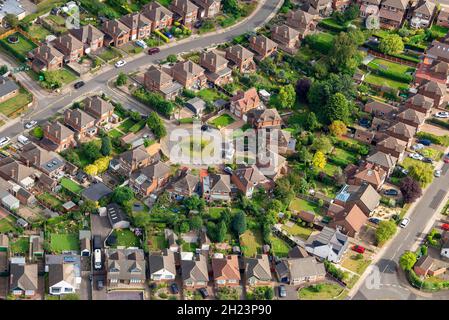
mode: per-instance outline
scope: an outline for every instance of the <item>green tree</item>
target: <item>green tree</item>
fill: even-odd
[[[336,93],[332,96],[331,96],[327,104],[325,105],[324,110],[326,117],[327,122],[330,123],[336,120],[340,120],[345,123],[349,122],[350,110],[350,105],[348,101],[345,96],[341,93]]]
[[[190,226],[188,222],[187,221],[183,221],[185,222],[182,222],[179,229],[180,233],[186,233],[190,231]]]
[[[245,232],[247,228],[246,216],[244,212],[243,211],[239,211],[235,216],[232,221],[232,228],[235,233],[239,236]]]
[[[44,134],[44,133],[43,129],[39,126],[35,127],[35,128],[31,130],[31,135],[35,137],[36,139],[41,140],[43,138]]]
[[[405,251],[400,258],[399,263],[400,267],[405,271],[410,271],[413,267],[415,264],[417,260],[416,254],[410,251]]]
[[[107,156],[111,155],[112,151],[112,145],[110,137],[106,135],[101,138],[101,145],[100,152],[103,156]]]
[[[344,122],[343,122],[339,120],[334,120],[329,127],[330,132],[335,136],[339,137],[340,136],[344,135],[347,131],[347,127]]]
[[[379,49],[382,52],[386,54],[396,54],[402,52],[404,49],[404,44],[401,37],[399,35],[395,34],[389,34],[380,40]]]
[[[289,84],[289,85],[282,86],[279,91],[278,98],[278,100],[281,106],[281,108],[286,108],[290,109],[294,106],[296,98],[296,93],[294,88],[293,85]]]
[[[305,119],[305,124],[308,130],[313,132],[321,128],[321,124],[318,120],[315,113],[313,112],[308,112]]]
[[[90,141],[81,145],[81,149],[84,156],[91,162],[93,162],[97,159],[101,157],[100,148],[94,141]]]
[[[423,187],[430,183],[432,181],[433,177],[433,167],[429,164],[415,161],[409,168],[409,176],[413,179],[415,180]]]
[[[134,193],[131,188],[130,188],[126,186],[122,186],[124,187],[119,187],[115,188],[112,194],[111,200],[116,203],[122,205],[126,204],[129,201],[134,198]]]
[[[199,196],[195,194],[190,197],[184,199],[183,203],[188,210],[196,210],[200,211],[204,209],[205,205],[205,203],[204,199],[199,197]]]
[[[190,225],[191,229],[196,230],[198,230],[197,231],[201,229],[203,225],[203,221],[199,215],[194,215],[190,220]]]
[[[239,7],[238,2],[237,0],[223,0],[222,3],[223,12],[235,16],[239,16],[241,15],[241,11]]]
[[[8,26],[9,25],[12,28],[16,28],[18,26],[19,22],[19,21],[16,15],[8,13],[7,13],[4,18],[4,20]]]
[[[315,139],[312,144],[310,148],[311,150],[316,151],[320,151],[325,154],[327,154],[331,151],[333,147],[332,143],[328,137],[323,135],[321,135],[321,136]]]
[[[164,123],[163,120],[159,117],[157,113],[153,111],[148,115],[147,122],[147,126],[152,130],[154,134],[157,139],[160,139],[166,136],[167,134],[166,128]]]
[[[227,231],[226,223],[225,223],[222,219],[218,225],[218,226],[216,234],[216,241],[219,242],[223,242],[225,239]]]
[[[128,77],[125,73],[121,72],[120,72],[116,80],[116,84],[117,86],[121,86],[126,85],[127,81],[128,81]]]
[[[329,63],[333,71],[342,72],[346,72],[353,73],[357,66],[360,59],[358,57],[360,54],[358,50],[358,45],[350,35],[349,33],[345,32],[340,32],[335,38],[331,49],[329,55]]]
[[[298,152],[298,159],[302,162],[306,164],[307,164],[312,161],[312,155],[309,151],[305,146],[301,146],[301,147]]]
[[[171,54],[167,56],[167,61],[171,63],[173,63],[177,62],[177,56],[173,54]]]
[[[378,245],[382,245],[394,235],[396,231],[396,224],[392,221],[388,220],[384,220],[379,223],[377,230],[376,228],[376,230],[375,235],[376,241]]]

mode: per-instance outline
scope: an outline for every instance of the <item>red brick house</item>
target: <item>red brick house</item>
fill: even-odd
[[[260,36],[254,36],[250,38],[250,47],[253,51],[257,53],[256,59],[262,60],[272,55],[277,49],[278,45],[273,41],[263,35],[258,35]]]
[[[64,123],[78,133],[80,137],[91,136],[97,132],[97,130],[95,127],[95,118],[90,115],[83,110],[76,108],[78,109],[69,109],[65,110],[64,115]]]
[[[307,35],[314,31],[316,27],[316,23],[313,15],[301,10],[295,11],[289,11],[286,16],[287,17],[286,24],[299,32],[299,39],[303,39]]]
[[[253,127],[257,129],[272,128],[280,128],[283,122],[276,108],[272,108],[270,109],[265,109],[261,110],[257,109],[253,109],[249,112],[248,117],[248,121]]]
[[[181,61],[177,63],[170,69],[171,74],[172,78],[188,89],[200,90],[202,88],[206,85],[205,69],[201,67],[189,59],[185,61]]]
[[[83,99],[82,103],[84,110],[93,117],[95,118],[95,125],[101,125],[107,123],[111,120],[112,115],[114,111],[112,104],[104,100],[98,96],[93,96]]]
[[[142,168],[132,173],[129,180],[129,186],[137,193],[144,197],[149,196],[153,192],[161,188],[166,185],[170,176],[171,171],[169,166],[162,162],[159,161],[148,166]]]
[[[405,106],[406,108],[410,108],[425,114],[427,116],[426,117],[430,115],[434,104],[434,100],[421,94],[415,94],[415,95],[411,97],[405,102]]]
[[[376,144],[376,150],[382,152],[386,154],[390,154],[390,155],[395,158],[399,160],[397,161],[402,161],[407,146],[407,142],[397,139],[393,137],[389,136],[382,140]]]
[[[232,62],[233,66],[243,73],[252,72],[256,71],[256,66],[253,59],[254,55],[252,52],[240,45],[236,45],[231,47],[227,48],[225,58]]]
[[[70,34],[66,34],[59,37],[55,39],[52,43],[55,48],[64,54],[64,61],[67,63],[77,62],[84,54],[84,46],[82,42]]]
[[[434,103],[433,107],[436,108],[446,109],[447,103],[447,87],[445,84],[433,81],[425,81],[418,89],[418,93],[426,97],[433,99]]]
[[[188,0],[173,0],[170,5],[170,10],[177,14],[181,19],[186,27],[191,28],[194,23],[197,20],[199,7],[195,5],[195,4]]]
[[[245,92],[241,91],[237,92],[231,99],[230,106],[230,111],[235,115],[240,118],[247,122],[247,113],[251,110],[260,107],[260,99],[257,92],[256,88],[251,88]]]
[[[447,62],[435,60],[431,58],[425,57],[423,61],[419,64],[417,69],[415,73],[415,83],[422,84],[428,81],[433,81],[445,85],[447,84],[447,80],[449,76],[449,65]]]
[[[47,71],[52,71],[60,69],[63,67],[64,58],[64,54],[59,51],[53,47],[47,44],[43,44],[35,49],[30,53],[31,64],[31,68],[36,72]]]
[[[161,68],[153,65],[144,73],[144,85],[147,90],[161,94],[165,99],[169,100],[173,100],[182,90],[183,86],[179,83],[173,80],[172,76]]]
[[[69,29],[70,34],[84,44],[84,49],[85,53],[94,52],[103,47],[104,43],[104,33],[92,25],[88,24],[77,29]]]
[[[56,121],[54,122],[48,122],[43,125],[44,137],[42,142],[44,148],[47,146],[52,150],[56,152],[60,152],[67,149],[74,147],[76,144],[74,135],[76,134],[70,129],[64,125]],[[48,146],[45,140],[47,140],[55,146]]]
[[[232,70],[228,66],[229,61],[220,54],[215,51],[209,51],[201,53],[200,58],[200,66],[206,69],[205,74],[207,80],[215,84],[220,86],[231,82],[232,78]]]
[[[395,29],[400,27],[405,17],[406,12],[409,7],[409,0],[386,0],[381,4],[381,8],[379,12],[380,24],[381,27],[387,29]]]
[[[131,29],[118,20],[109,20],[104,22],[102,26],[102,31],[106,34],[105,41],[105,45],[112,45],[118,47],[122,46],[130,41],[130,37]]]
[[[407,143],[407,147],[409,147],[410,146],[414,136],[416,133],[416,128],[414,127],[401,122],[399,122],[395,124],[388,128],[387,133],[388,134],[392,137],[396,138],[403,141]]]
[[[300,32],[284,24],[285,25],[275,26],[271,29],[271,39],[278,43],[281,49],[289,53],[294,53],[300,45]]]
[[[130,29],[130,40],[143,39],[148,37],[151,35],[152,27],[152,23],[144,14],[138,13],[132,13],[125,15],[120,18],[120,22],[121,22]]]
[[[163,29],[172,26],[173,22],[173,12],[172,12],[160,4],[156,1],[145,4],[141,11],[144,16],[150,20],[151,24],[151,31]]]
[[[337,229],[342,233],[350,237],[354,237],[361,229],[366,222],[368,218],[358,206],[355,204],[349,209],[344,209],[340,211],[333,216],[333,220],[329,223],[329,227]]]

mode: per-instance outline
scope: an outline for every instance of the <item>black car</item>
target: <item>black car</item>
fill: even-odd
[[[433,159],[426,157],[422,159],[423,162],[432,164],[433,163]]]
[[[179,293],[179,289],[176,283],[172,283],[170,287],[172,291],[173,294],[177,294]]]
[[[208,297],[209,296],[208,292],[206,288],[202,288],[198,289],[198,291],[204,299]]]
[[[387,189],[389,190],[385,190],[384,193],[385,195],[392,196],[397,196],[399,194],[397,190],[393,189]]]
[[[286,289],[284,285],[280,285],[279,288],[279,296],[282,297],[286,297],[287,295]]]
[[[367,119],[360,119],[359,122],[360,126],[368,128],[370,125],[369,120]]]
[[[78,83],[77,81],[74,85],[74,88],[77,89],[78,89],[85,85],[84,81],[79,81]]]
[[[202,125],[201,127],[201,131],[207,131],[209,128],[209,126],[207,125]]]
[[[369,218],[368,221],[372,223],[377,225],[378,224],[382,221],[381,220],[377,218]]]

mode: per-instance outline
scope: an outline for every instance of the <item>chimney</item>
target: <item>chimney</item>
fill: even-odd
[[[38,163],[38,159],[37,155],[34,155],[34,164],[36,165]]]
[[[14,177],[15,175],[15,168],[12,168],[11,171],[11,177]]]

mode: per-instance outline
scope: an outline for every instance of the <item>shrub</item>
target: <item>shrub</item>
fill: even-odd
[[[430,118],[426,120],[428,122],[444,128],[447,129],[449,129],[449,122],[447,122],[447,121],[435,118]]]
[[[138,100],[143,103],[153,108],[166,117],[170,117],[173,113],[175,108],[175,104],[173,102],[163,99],[163,97],[157,94],[146,91],[144,88],[141,88],[133,92],[133,96]]]

